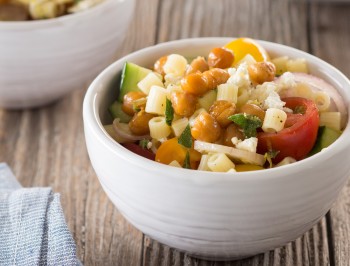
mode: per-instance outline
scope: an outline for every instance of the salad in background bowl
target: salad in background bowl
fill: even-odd
[[[82,0],[78,1],[70,0],[0,0],[0,21],[20,21],[33,20],[54,18],[68,14],[71,14],[83,11],[93,7],[104,0]]]
[[[199,257],[222,260],[249,256],[281,246],[295,239],[308,230],[328,211],[345,183],[350,172],[350,166],[346,161],[350,154],[349,123],[350,82],[341,72],[325,62],[309,54],[293,48],[270,42],[255,41],[268,55],[266,62],[273,62],[277,77],[262,83],[249,77],[249,101],[239,103],[238,99],[243,95],[237,83],[237,103],[233,100],[228,102],[237,109],[229,117],[237,115],[242,120],[260,116],[241,110],[245,104],[255,104],[266,112],[270,108],[276,108],[292,118],[289,125],[273,132],[266,132],[262,126],[254,128],[259,143],[259,134],[271,134],[276,135],[306,119],[310,105],[316,133],[308,143],[309,147],[299,155],[288,156],[298,161],[290,160],[282,166],[276,166],[285,159],[272,154],[276,147],[259,152],[259,144],[255,153],[267,159],[270,150],[271,164],[265,161],[260,165],[232,157],[229,152],[244,151],[239,144],[250,138],[241,123],[233,118],[225,122],[238,128],[243,137],[225,145],[219,137],[212,141],[193,134],[190,118],[198,108],[196,103],[193,114],[177,115],[171,95],[182,91],[176,89],[177,81],[169,97],[166,93],[165,106],[170,101],[174,110],[173,119],[164,115],[147,111],[147,103],[152,97],[151,91],[153,87],[169,90],[162,73],[152,73],[154,63],[164,56],[175,55],[183,56],[187,60],[186,65],[199,56],[207,59],[213,48],[225,47],[238,57],[238,52],[227,45],[236,41],[231,38],[200,38],[175,41],[156,45],[125,56],[104,70],[90,86],[84,100],[83,116],[87,148],[93,166],[104,190],[126,219],[147,235],[165,244]],[[143,110],[137,103],[145,102],[144,111],[163,122],[171,121],[170,132],[166,139],[146,138],[124,141],[117,138],[144,135],[130,134],[129,117],[121,117],[125,91],[118,92],[126,76],[125,64],[132,64],[134,70],[140,67],[149,69],[134,81],[133,90],[143,89],[137,85],[151,73],[164,85],[151,85],[148,95],[131,106],[137,113]],[[219,150],[235,167],[226,168],[223,172],[207,169],[193,170],[184,168],[198,169],[203,156],[212,157]],[[249,66],[257,63],[244,57],[223,70],[230,76],[223,83],[214,85],[232,87],[228,81],[241,71],[249,73]],[[191,145],[178,141],[185,130],[177,137],[171,124],[182,119],[189,122],[184,125],[193,138]],[[220,89],[215,86],[195,97],[197,102],[209,92],[216,94],[212,102],[229,99],[218,99]],[[264,88],[268,95],[262,100],[250,98],[258,88]],[[159,162],[147,159],[142,152],[157,147],[155,156]],[[172,140],[170,148],[164,149],[163,157],[169,157],[166,163],[157,153],[168,140]],[[317,133],[326,136],[313,156],[310,152],[318,141]],[[216,118],[211,110],[214,103],[209,103],[200,114]],[[338,113],[330,120],[337,123],[324,123],[321,113]],[[301,82],[309,86],[296,86],[292,93],[282,88]],[[191,163],[191,150],[201,153],[196,163]],[[265,169],[257,171],[241,171],[255,165]],[[287,99],[304,98],[307,104],[291,102]],[[337,134],[321,133],[319,126]],[[186,151],[172,150],[178,145]],[[295,74],[294,68],[307,73]],[[200,149],[196,149],[197,140],[201,144]],[[179,154],[184,160],[173,158]],[[297,151],[305,149],[303,143]],[[271,107],[272,103],[283,105]],[[186,166],[187,153],[190,159]],[[259,118],[263,124],[266,118]],[[258,62],[254,54],[249,54]],[[327,104],[328,108],[319,112]],[[204,133],[203,129],[194,133]],[[222,130],[226,125],[219,125]],[[111,108],[115,118],[110,114]],[[138,149],[130,148],[130,144]],[[264,102],[270,97],[271,101]]]

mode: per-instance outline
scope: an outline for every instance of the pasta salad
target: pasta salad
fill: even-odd
[[[104,126],[109,135],[126,148],[144,157],[167,165],[197,170],[220,172],[234,172],[258,170],[290,164],[322,151],[340,136],[344,125],[346,110],[341,98],[334,87],[323,80],[310,74],[306,60],[302,58],[290,58],[286,56],[271,58],[266,50],[254,40],[247,38],[239,38],[222,47],[214,47],[206,57],[199,56],[193,59],[186,58],[179,54],[169,54],[157,59],[152,70],[129,62],[125,63],[121,77],[118,99],[108,108],[114,120],[112,124]]]
[[[76,13],[90,8],[98,4],[104,0],[0,0],[0,21],[18,21],[33,20],[46,19],[53,18],[72,13]]]

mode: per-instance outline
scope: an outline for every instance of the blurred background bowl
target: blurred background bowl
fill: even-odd
[[[122,43],[134,10],[134,0],[105,0],[105,1],[85,11],[52,19],[32,21],[14,22],[0,22],[0,107],[9,108],[19,108],[34,107],[46,104],[58,99],[70,91],[81,87],[92,79],[99,72],[111,62],[118,48]]]
[[[111,138],[104,129],[103,125],[111,123],[107,108],[117,96],[117,79],[126,60],[149,68],[162,56],[173,53],[178,53],[190,58],[199,55],[206,56],[213,47],[221,47],[233,38],[197,38],[164,43],[141,50],[123,57],[103,71],[90,86],[85,97],[83,114],[85,135],[88,151],[92,165],[106,194],[129,222],[148,236],[162,243],[202,258],[224,260],[241,258],[264,252],[284,245],[305,233],[327,213],[348,178],[350,171],[348,160],[350,156],[350,133],[349,118],[347,118],[347,125],[339,139],[324,151],[298,162],[278,168],[232,174],[197,171],[167,166],[144,158],[126,149]],[[327,63],[311,55],[296,49],[275,43],[260,42],[272,57],[285,56],[292,58],[305,58],[311,73],[324,79],[337,88],[345,103],[349,114],[350,90],[350,82],[342,73]]]

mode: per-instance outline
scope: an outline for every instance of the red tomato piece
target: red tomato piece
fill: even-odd
[[[127,149],[141,156],[154,161],[155,159],[155,154],[152,152],[148,150],[144,149],[138,145],[134,143],[123,143],[122,145]]]
[[[288,114],[288,116],[285,124],[285,128],[278,132],[274,133],[268,133],[262,132],[258,133],[258,152],[263,154],[270,150],[279,151],[279,153],[273,161],[277,163],[284,158],[289,156],[295,158],[296,160],[300,160],[306,157],[313,147],[316,141],[319,124],[319,115],[317,107],[313,101],[299,97],[292,97],[281,99],[286,103],[286,107],[294,110],[298,108],[305,111],[301,114]]]

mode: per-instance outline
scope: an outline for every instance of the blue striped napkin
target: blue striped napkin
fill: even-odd
[[[4,163],[0,163],[0,265],[21,265],[25,266],[34,265],[81,265],[76,255],[76,247],[73,239],[66,224],[60,203],[60,198],[59,194],[54,194],[50,188],[22,188],[7,165]]]

